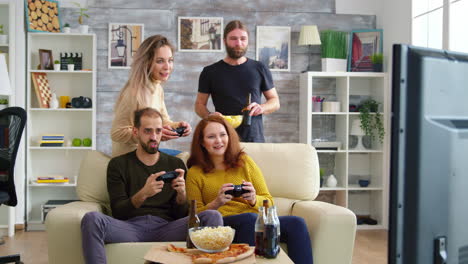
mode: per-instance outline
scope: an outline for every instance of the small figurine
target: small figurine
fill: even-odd
[[[58,109],[59,105],[59,102],[55,93],[52,93],[49,103],[49,108],[54,109]]]

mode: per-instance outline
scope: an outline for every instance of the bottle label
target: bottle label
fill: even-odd
[[[279,238],[277,232],[277,225],[273,224],[265,224],[265,232],[264,230],[265,242],[264,249],[265,255],[263,255],[267,258],[276,258],[279,252]]]

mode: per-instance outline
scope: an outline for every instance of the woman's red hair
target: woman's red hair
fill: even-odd
[[[188,168],[195,166],[200,166],[205,173],[211,172],[215,167],[208,152],[202,145],[204,138],[204,130],[209,123],[212,122],[219,123],[224,126],[228,135],[229,139],[225,154],[224,155],[224,164],[226,165],[227,169],[241,167],[244,165],[241,159],[242,155],[245,154],[240,145],[239,136],[235,130],[223,117],[216,115],[212,115],[201,120],[196,127],[193,136],[191,148],[191,155],[187,162]]]

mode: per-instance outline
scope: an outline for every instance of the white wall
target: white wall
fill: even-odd
[[[336,9],[336,13],[339,14],[351,14],[372,15],[376,15],[377,7],[380,1],[384,1],[382,0],[337,0],[335,1]]]
[[[393,0],[389,1],[383,0],[336,0],[336,14],[356,14],[377,15],[377,23],[376,27],[383,29],[384,53],[386,60],[386,64],[385,71],[390,72],[391,66],[392,46],[396,43],[402,43],[409,44],[411,41],[411,0]]]

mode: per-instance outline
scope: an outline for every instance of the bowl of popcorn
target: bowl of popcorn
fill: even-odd
[[[207,226],[203,227],[195,227],[189,229],[189,235],[191,240],[197,249],[209,253],[214,253],[223,251],[228,249],[232,242],[235,234],[235,230],[228,226],[224,226],[212,227]]]
[[[229,123],[234,127],[232,128],[236,128],[242,123],[243,117],[242,115],[223,115],[223,118]]]

